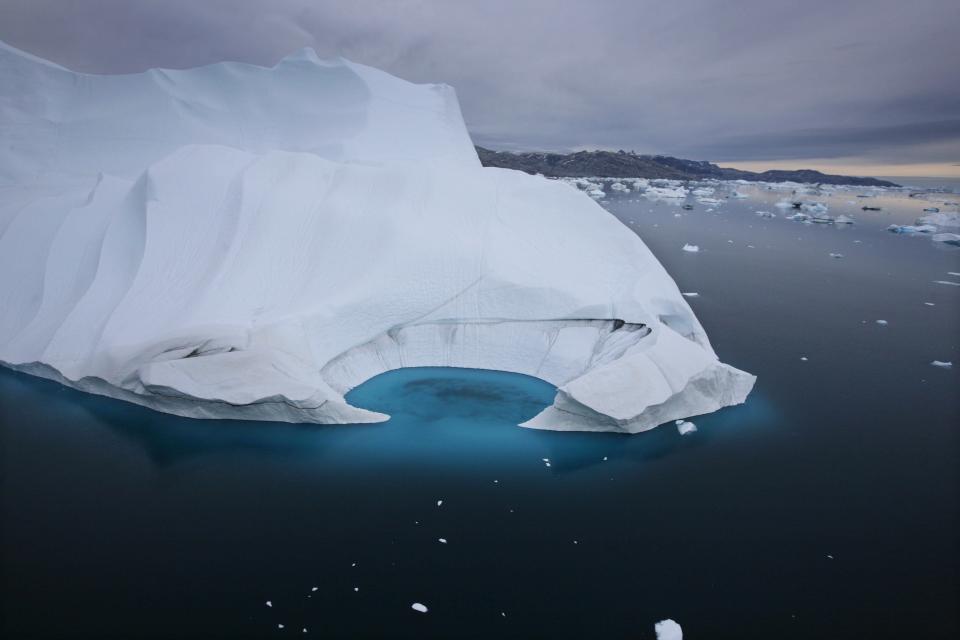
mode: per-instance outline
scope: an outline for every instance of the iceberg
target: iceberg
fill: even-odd
[[[452,88],[444,85],[416,85],[345,59],[321,60],[308,48],[269,68],[229,62],[184,70],[155,70],[129,75],[80,74],[0,44],[0,111],[5,141],[0,154],[0,364],[79,389],[182,416],[318,423],[384,422],[389,416],[349,405],[344,394],[375,375],[400,367],[443,366],[495,369],[536,376],[557,386],[555,403],[522,426],[543,429],[636,432],[745,401],[756,378],[721,362],[677,286],[639,237],[581,191],[564,183],[511,170],[481,167]]]

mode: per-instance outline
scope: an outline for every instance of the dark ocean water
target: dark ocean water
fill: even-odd
[[[514,426],[550,403],[554,389],[540,380],[505,373],[450,369],[410,369],[385,374],[352,391],[350,402],[393,415],[390,423],[358,426],[306,426],[184,420],[66,389],[51,383],[1,369],[3,637],[127,638],[160,637],[654,638],[654,622],[673,617],[689,638],[953,638],[959,631],[958,513],[960,288],[935,282],[960,280],[960,250],[883,231],[890,222],[911,222],[923,205],[898,195],[872,199],[883,210],[864,213],[851,193],[816,199],[859,220],[851,229],[791,222],[769,206],[783,195],[750,190],[753,198],[688,211],[628,194],[610,198],[604,205],[640,234],[685,291],[723,360],[759,375],[747,404],[695,419],[699,432],[682,438],[671,425],[637,436],[531,431]],[[934,359],[956,362],[953,370],[931,367]],[[682,252],[684,242],[701,246],[697,254]],[[756,217],[756,210],[775,211],[775,220]],[[430,608],[424,615],[410,609],[415,601]]]

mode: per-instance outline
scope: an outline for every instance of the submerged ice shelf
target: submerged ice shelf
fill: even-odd
[[[584,194],[561,183],[509,170],[481,167],[464,125],[453,89],[442,85],[415,85],[346,60],[322,61],[307,49],[269,68],[227,62],[184,71],[154,70],[124,77],[78,74],[0,44],[0,112],[13,143],[0,150],[0,354],[0,363],[78,388],[184,416],[331,423],[379,422],[388,416],[350,406],[343,394],[374,375],[403,366],[450,366],[496,369],[535,375],[559,387],[554,404],[524,425],[535,428],[635,432],[744,401],[755,377],[722,363],[673,281],[639,238]]]

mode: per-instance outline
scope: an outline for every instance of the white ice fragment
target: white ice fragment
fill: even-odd
[[[412,609],[419,612],[424,613],[428,612],[428,608],[424,604],[416,602],[411,605]]]
[[[776,218],[776,214],[766,211],[758,211],[757,210],[756,215],[760,217],[772,219],[772,218]]]
[[[684,436],[685,435],[696,432],[697,428],[694,423],[687,421],[680,421],[677,425],[677,429],[680,435]]]
[[[915,226],[909,225],[898,225],[894,224],[888,226],[887,229],[890,232],[900,234],[908,234],[933,233],[937,231],[937,227],[933,225],[919,225]]]
[[[312,593],[313,592],[316,592],[318,589],[319,588],[315,586],[311,588]]]
[[[682,629],[680,625],[671,619],[666,619],[655,624],[655,632],[657,640],[682,640],[683,638]]]
[[[838,215],[834,220],[834,225],[851,225],[855,223],[854,219],[848,216],[844,215]]]
[[[697,292],[684,292],[681,294],[685,297],[693,298],[694,297],[699,297],[699,293]]]
[[[960,272],[948,272],[948,275],[951,276],[960,277]]]
[[[803,356],[799,359],[802,361],[808,361],[808,358],[805,356]]]
[[[876,319],[876,324],[883,326],[884,326],[888,325],[888,321],[882,319],[878,319],[877,321]]]
[[[935,360],[931,362],[931,365],[940,368],[952,368],[952,361],[943,361]]]
[[[438,499],[436,503],[437,507],[438,507],[442,506],[443,502],[443,501],[441,498],[439,501]]]
[[[937,227],[960,227],[960,212],[940,212],[938,211],[930,214],[918,217],[916,220],[916,225],[933,225]]]
[[[694,253],[695,252],[699,252],[699,245],[685,244],[682,249],[686,252]]]
[[[949,281],[945,280],[935,280],[934,283],[939,284],[955,286],[960,286],[960,282]]]
[[[446,539],[441,537],[442,538],[438,538],[438,541],[443,544],[447,544],[447,540]]]
[[[948,244],[956,246],[960,246],[960,234],[950,233],[938,233],[931,236],[931,240],[935,242]]]
[[[840,259],[844,258],[844,255],[840,253],[830,253],[829,255],[831,258]]]
[[[265,603],[267,607],[272,607],[272,601],[269,600],[265,602]]]
[[[935,306],[935,303],[929,302],[924,302],[923,304],[927,306]]]

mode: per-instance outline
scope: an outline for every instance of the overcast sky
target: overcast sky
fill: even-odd
[[[477,143],[499,149],[542,149],[619,148],[720,161],[816,159],[869,164],[960,163],[960,0],[659,0],[479,0],[473,1],[301,0],[0,0],[0,39],[76,70],[108,73],[133,72],[156,66],[180,68],[224,60],[271,64],[296,49],[312,45],[321,56],[341,55],[416,82],[445,82],[456,87],[468,126]]]

